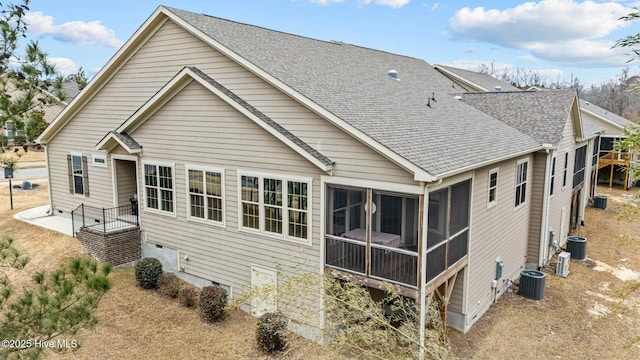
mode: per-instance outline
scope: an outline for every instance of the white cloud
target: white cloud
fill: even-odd
[[[76,73],[79,68],[77,64],[72,60],[67,58],[57,57],[47,57],[48,61],[55,65],[57,71],[61,73],[64,77],[65,76]]]
[[[457,39],[482,41],[508,48],[527,49],[532,57],[569,65],[611,66],[624,64],[623,52],[618,49],[611,49],[613,42],[603,39],[617,29],[630,24],[619,20],[620,17],[629,13],[631,9],[613,1],[597,3],[593,1],[557,0],[542,0],[536,3],[527,2],[505,10],[466,7],[457,11],[454,17],[450,19],[450,30]]]
[[[431,11],[434,11],[440,7],[440,3],[434,3],[431,8]]]
[[[388,6],[392,8],[399,8],[409,3],[411,1],[409,0],[360,0],[359,2],[362,4],[367,5],[373,3],[374,3],[378,5]]]
[[[25,20],[28,26],[28,32],[35,36],[51,35],[54,39],[64,42],[68,42],[81,45],[89,45],[96,44],[105,45],[114,48],[119,48],[124,43],[117,38],[114,31],[105,27],[100,21],[82,22],[84,21],[72,21],[57,25],[54,24],[54,17],[45,15],[40,11],[35,12],[30,12],[25,15]]]

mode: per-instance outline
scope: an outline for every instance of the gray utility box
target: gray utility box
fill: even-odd
[[[520,274],[519,293],[523,297],[535,300],[540,300],[544,298],[545,287],[546,283],[546,273],[540,271],[534,270],[522,270]]]

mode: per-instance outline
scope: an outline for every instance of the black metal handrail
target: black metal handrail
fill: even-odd
[[[105,233],[111,231],[135,225],[139,227],[139,222],[137,204],[127,205],[109,208],[99,208],[82,204],[71,212],[73,232],[74,236],[77,231],[82,228],[89,228],[100,231]]]

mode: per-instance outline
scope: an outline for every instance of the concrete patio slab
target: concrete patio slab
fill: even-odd
[[[14,218],[25,222],[31,224],[62,233],[69,236],[73,236],[72,225],[71,219],[60,216],[53,216],[48,214],[49,206],[47,205],[41,206],[25,210],[15,214]]]

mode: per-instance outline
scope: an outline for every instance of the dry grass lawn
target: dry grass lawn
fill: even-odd
[[[18,168],[32,167],[41,166],[45,166],[45,150],[38,151],[32,150],[24,151],[23,147],[18,146],[16,147],[4,148],[4,153],[0,154],[0,156],[5,157],[13,157],[15,158],[19,156],[19,161],[17,165]]]
[[[640,334],[640,318],[636,304],[640,297],[640,286],[632,277],[640,271],[640,209],[624,202],[620,190],[609,193],[608,210],[587,209],[586,226],[580,229],[581,235],[588,237],[587,252],[589,258],[586,262],[571,261],[569,278],[562,278],[552,275],[554,268],[543,269],[548,273],[545,298],[539,301],[525,299],[513,294],[505,294],[466,335],[449,330],[451,348],[459,358],[480,359],[511,359],[516,358],[539,359],[640,359],[640,341],[634,341]],[[48,359],[205,359],[336,359],[336,355],[313,343],[297,338],[286,352],[270,357],[261,353],[255,344],[255,318],[236,310],[221,324],[206,324],[201,322],[196,311],[182,307],[175,301],[163,298],[155,292],[136,289],[133,269],[115,270],[111,277],[113,287],[101,302],[97,312],[100,323],[92,330],[82,330],[75,338],[82,345],[77,351],[65,354],[46,353]],[[84,254],[80,244],[73,238],[22,223],[12,217],[15,212],[47,203],[46,182],[36,192],[20,191],[14,193],[14,211],[9,211],[7,183],[0,183],[0,233],[7,233],[15,238],[17,247],[31,256],[32,262],[22,271],[10,270],[9,275],[15,285],[25,284],[36,269],[52,269],[65,263],[72,257]]]
[[[547,274],[544,299],[538,301],[526,299],[514,294],[504,294],[474,326],[469,333],[463,335],[453,329],[449,331],[452,347],[456,355],[465,359],[511,359],[515,358],[538,359],[640,359],[640,249],[640,208],[624,199],[624,195],[630,194],[617,189],[611,190],[603,187],[598,189],[599,194],[608,196],[608,210],[587,208],[585,226],[579,227],[577,235],[587,237],[587,261],[570,260],[570,275],[566,278],[555,276],[555,257],[550,267],[543,269]]]

